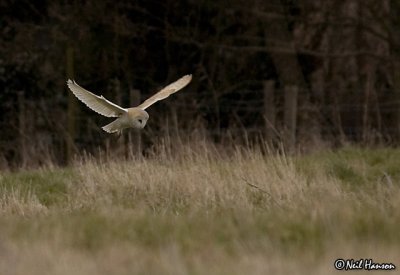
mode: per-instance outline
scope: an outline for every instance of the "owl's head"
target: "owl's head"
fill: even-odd
[[[146,124],[149,117],[148,113],[145,111],[138,108],[131,108],[128,112],[129,114],[131,123],[133,128],[141,129],[145,127]]]

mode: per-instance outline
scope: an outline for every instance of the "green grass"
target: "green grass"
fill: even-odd
[[[36,196],[41,204],[48,206],[59,203],[66,198],[67,192],[66,184],[69,182],[74,180],[75,175],[71,169],[64,169],[62,170],[59,169],[55,170],[24,171],[17,173],[7,173],[1,176],[0,187],[5,193],[10,192],[13,190],[18,190],[22,193],[31,193]]]
[[[89,160],[78,162],[69,168],[43,168],[39,170],[0,173],[0,242],[5,260],[0,261],[0,272],[13,266],[13,261],[20,259],[12,271],[16,274],[55,274],[85,274],[92,272],[99,274],[243,274],[288,274],[322,274],[336,273],[332,266],[335,258],[347,256],[353,258],[367,257],[382,261],[398,261],[400,254],[397,249],[400,245],[400,180],[400,149],[368,149],[347,148],[336,151],[327,151],[304,156],[286,157],[262,154],[253,150],[244,150],[216,156],[207,152],[202,153],[185,150],[174,156],[127,161],[99,161]]]

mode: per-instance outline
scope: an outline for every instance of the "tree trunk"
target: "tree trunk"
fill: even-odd
[[[264,90],[264,110],[265,132],[265,140],[269,143],[274,143],[274,142],[276,138],[276,127],[275,122],[276,118],[275,101],[275,81],[271,80],[268,80],[263,82]]]
[[[19,120],[18,118],[19,124],[19,146],[20,166],[25,168],[26,162],[27,153],[26,148],[26,117],[25,104],[25,100],[24,91],[20,91],[18,94],[18,104]]]
[[[323,115],[324,111],[323,111],[325,99],[325,83],[324,70],[321,68],[312,73],[310,80],[311,91],[312,101],[310,115],[310,121],[311,123],[310,128],[304,130],[308,131],[308,135],[311,139],[312,144],[315,145],[320,144],[322,140],[322,125],[321,116]]]
[[[294,85],[289,86],[285,86],[284,95],[285,99],[284,106],[284,132],[285,130],[284,137],[284,141],[285,147],[289,152],[294,150],[296,142],[296,136],[297,114],[297,105],[298,91],[298,87]]]
[[[293,36],[289,29],[285,14],[285,8],[281,1],[282,0],[269,0],[269,6],[272,10],[271,11],[278,15],[265,24],[265,35],[268,48],[284,48],[289,52],[287,53],[271,52],[270,54],[278,74],[281,85],[284,91],[284,126],[285,132],[284,143],[288,146],[287,150],[293,150],[296,143],[296,129],[297,113],[298,95],[299,87],[305,87],[304,83],[305,83],[301,68],[297,58],[297,55],[293,40]],[[273,40],[268,38],[273,37]]]
[[[400,103],[400,49],[399,51],[400,43],[400,36],[398,32],[398,27],[400,24],[398,17],[400,10],[400,3],[396,0],[391,0],[390,3],[390,12],[389,10],[391,20],[390,29],[389,34],[390,32],[391,52],[392,67],[393,91],[392,102]],[[393,106],[395,107],[392,115],[394,122],[392,127],[394,128],[394,136],[396,141],[399,142],[400,140],[400,106]]]
[[[76,103],[76,99],[74,95],[68,90],[68,98],[67,129],[68,133],[66,139],[67,148],[66,153],[66,159],[69,164],[72,159],[75,152],[75,146],[74,142],[76,134],[76,109],[77,111]],[[67,79],[74,79],[74,50],[72,46],[68,46],[66,50],[66,73]]]

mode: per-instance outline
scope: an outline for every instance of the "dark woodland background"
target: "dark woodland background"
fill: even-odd
[[[49,161],[65,165],[75,154],[85,152],[91,154],[109,149],[122,155],[133,146],[142,153],[163,138],[175,135],[184,138],[199,132],[217,144],[265,141],[272,144],[282,142],[289,148],[333,147],[348,143],[398,145],[400,138],[400,0],[251,0],[213,1],[209,0],[117,1],[106,0],[68,1],[0,1],[0,167],[33,166]],[[120,140],[108,135],[99,128],[110,121],[88,109],[67,90],[66,79],[73,78],[82,86],[127,108],[147,98],[163,86],[188,73],[193,73],[193,82],[181,92],[149,108],[150,120],[141,135],[129,130]]]

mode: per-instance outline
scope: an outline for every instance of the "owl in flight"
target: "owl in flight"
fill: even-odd
[[[193,75],[185,75],[176,81],[170,84],[143,102],[143,103],[136,107],[127,108],[123,108],[111,102],[102,96],[98,96],[85,89],[80,86],[73,80],[68,80],[67,84],[69,88],[75,96],[92,110],[106,117],[118,117],[117,119],[101,128],[108,133],[121,133],[124,128],[135,128],[140,129],[144,128],[149,117],[149,114],[144,110],[156,102],[164,99],[183,88],[191,81]]]

